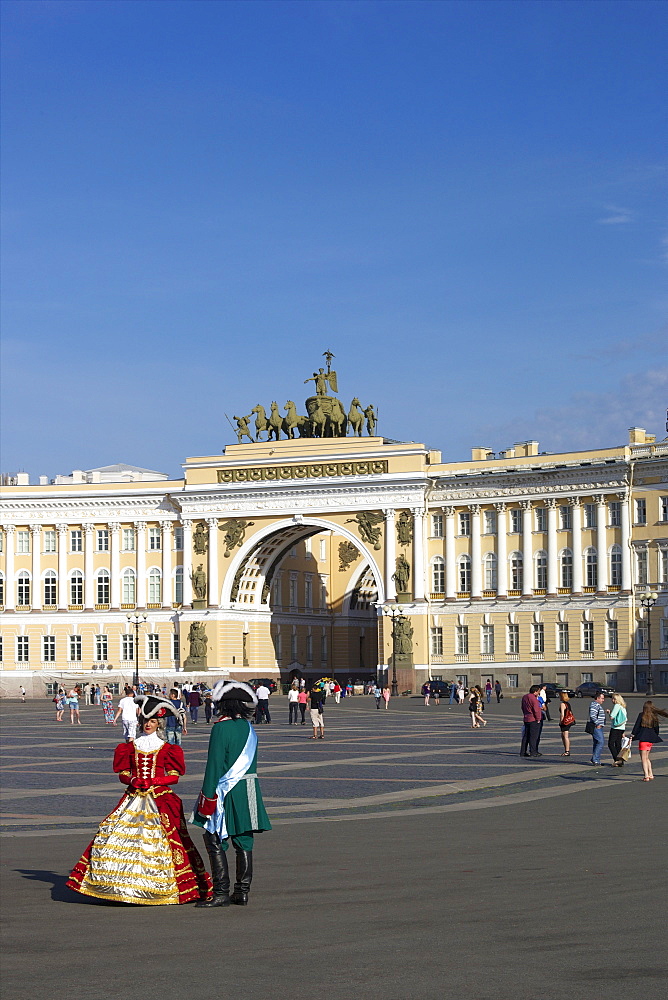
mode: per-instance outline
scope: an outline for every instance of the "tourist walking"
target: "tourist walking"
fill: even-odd
[[[559,718],[559,724],[564,751],[561,756],[570,756],[570,730],[575,723],[575,717],[572,711],[568,695],[565,691],[560,691]]]
[[[70,690],[67,697],[67,701],[70,711],[70,720],[72,725],[77,724],[81,726],[79,704],[79,691],[77,687],[75,687]]]
[[[497,679],[494,684],[494,688],[496,696],[497,704],[499,704],[503,696],[502,690],[502,686],[499,680]]]
[[[613,766],[624,766],[624,760],[621,756],[622,742],[624,736],[627,719],[628,718],[626,704],[622,695],[616,693],[612,695],[613,706],[612,710],[607,710],[610,717],[610,724],[611,726],[608,739],[608,747],[613,758]]]
[[[384,701],[385,705],[385,710],[389,709],[390,698],[391,696],[391,691],[389,687],[384,687],[382,693],[382,697]]]
[[[26,697],[26,690],[24,686],[20,684],[19,689],[21,700],[24,704],[25,703]]]
[[[487,704],[490,704],[493,687],[492,684],[491,679],[488,678],[485,687],[485,695]]]
[[[313,732],[312,739],[324,739],[324,710],[325,694],[320,684],[316,683],[309,694],[309,701],[311,721]]]
[[[592,737],[592,756],[590,762],[592,765],[601,766],[601,754],[604,743],[604,728],[606,719],[603,704],[605,697],[604,693],[599,689],[590,704],[589,709],[589,716],[587,726],[587,731]]]
[[[429,705],[431,690],[430,684],[428,681],[423,684],[421,689],[421,693],[424,698],[424,702],[425,706]]]
[[[455,681],[450,683],[449,698],[449,706],[453,705],[456,695],[456,685]]]
[[[257,706],[255,716],[258,724],[264,721],[265,724],[271,724],[271,718],[269,708],[270,689],[264,684],[260,684],[257,688],[255,694],[257,701]]]
[[[133,689],[127,684],[124,690],[124,697],[120,699],[114,719],[115,724],[121,717],[123,729],[123,734],[127,743],[135,739],[137,728],[137,705],[134,698]]]
[[[181,746],[182,742],[182,735],[187,735],[186,711],[185,706],[180,697],[177,688],[172,688],[169,693],[170,702],[173,711],[166,716],[166,738],[168,743]]]
[[[483,709],[482,703],[483,699],[482,692],[479,687],[473,686],[469,695],[469,709],[471,721],[471,728],[479,728],[487,724],[482,715]]]
[[[652,746],[663,741],[659,733],[659,718],[668,718],[668,712],[661,709],[656,708],[651,700],[646,700],[643,706],[643,710],[638,716],[632,730],[631,739],[637,739],[644,776],[642,780],[647,782],[654,779],[650,756]]]
[[[213,713],[213,705],[212,694],[211,690],[207,690],[204,695],[204,703],[205,719],[207,724],[211,724],[211,721]]]
[[[537,695],[540,685],[532,685],[528,693],[523,696],[521,706],[524,723],[521,751],[522,756],[532,758],[542,756],[538,750],[538,740],[542,711]]]
[[[115,725],[114,714],[113,696],[107,685],[105,685],[101,698],[101,702],[105,724],[110,724]]]
[[[300,686],[297,700],[300,713],[300,719],[301,725],[306,725],[305,715],[308,698],[308,694],[305,689]]]
[[[464,684],[459,681],[457,689],[458,702],[461,706],[464,702],[465,698],[465,693],[466,693]]]
[[[190,693],[188,699],[188,704],[191,720],[193,724],[197,724],[198,720],[198,715],[199,709],[202,703],[202,698],[198,688],[194,688]]]
[[[53,700],[54,700],[56,707],[56,721],[58,722],[63,721],[64,712],[67,705],[66,693],[63,688],[59,687],[56,695]]]
[[[298,720],[299,691],[296,685],[293,684],[288,692],[289,725],[298,725]]]
[[[340,685],[337,680],[334,684],[333,694],[334,693],[335,704],[340,704],[341,695],[342,691],[341,685]]]
[[[440,702],[440,688],[438,682],[432,682],[430,686],[431,688],[431,693],[434,699],[434,703],[439,706]]]
[[[380,711],[382,696],[382,690],[378,684],[376,684],[373,690],[373,695],[375,699],[376,705],[376,709]],[[424,703],[428,705],[428,700]]]

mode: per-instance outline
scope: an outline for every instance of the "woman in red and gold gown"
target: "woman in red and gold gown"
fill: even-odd
[[[135,699],[143,708],[139,718],[141,736],[116,747],[113,769],[128,788],[115,809],[102,822],[95,837],[73,870],[67,883],[69,887],[83,894],[113,901],[149,905],[186,903],[206,898],[211,889],[211,882],[202,860],[189,835],[180,799],[171,788],[186,771],[183,752],[180,746],[164,742],[158,734],[161,719],[173,708],[169,701],[151,696],[141,696]]]

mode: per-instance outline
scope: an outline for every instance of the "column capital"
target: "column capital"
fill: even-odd
[[[163,520],[159,522],[160,529],[164,532],[169,530],[173,522],[170,520]]]
[[[5,532],[9,535],[13,535],[15,533],[16,529],[16,525],[12,524],[5,524],[4,527]]]
[[[556,509],[557,505],[557,501],[556,498],[549,498],[545,500],[545,506],[548,508],[552,509]]]
[[[60,536],[66,535],[68,531],[68,525],[64,524],[56,524],[56,530]]]
[[[572,507],[580,507],[582,503],[582,498],[579,496],[573,496],[568,498],[568,504]]]
[[[30,525],[30,530],[33,535],[39,534],[42,530],[42,525],[40,524],[34,524]]]
[[[395,519],[396,515],[396,510],[393,508],[383,508],[383,513],[386,521],[390,521]]]
[[[600,506],[606,504],[606,498],[601,494],[597,494],[592,497],[593,501]]]
[[[133,522],[135,528],[137,532],[144,531],[146,530],[147,526],[146,522],[142,521]]]
[[[210,529],[215,529],[218,527],[218,523],[219,519],[216,517],[206,518],[206,523]]]
[[[424,516],[426,513],[426,509],[423,507],[413,507],[409,509],[414,518],[416,518],[420,516]]]
[[[615,494],[617,500],[623,503],[628,503],[629,498],[628,494],[625,490],[624,492],[619,492]]]
[[[532,504],[531,500],[524,499],[519,502],[519,506],[524,510],[529,510],[532,508]]]
[[[469,511],[474,515],[478,515],[481,509],[481,505],[476,503],[470,504],[468,506]]]
[[[444,506],[442,509],[445,516],[448,517],[454,517],[456,508],[453,506]]]
[[[82,525],[83,530],[86,535],[90,535],[95,531],[95,527],[92,523],[87,523]]]
[[[192,518],[182,517],[180,522],[184,529],[188,529],[192,528],[193,520]]]
[[[503,513],[507,510],[507,505],[505,501],[501,501],[499,502],[495,502],[493,505],[495,509],[498,513]]]
[[[109,522],[108,527],[112,534],[118,534],[121,528],[120,522]]]

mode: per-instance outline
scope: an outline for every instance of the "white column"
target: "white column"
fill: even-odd
[[[547,561],[547,596],[556,596],[557,592],[559,575],[558,572],[558,548],[557,525],[557,503],[555,499],[549,499],[546,501],[547,511],[547,532],[548,536]]]
[[[218,563],[218,518],[207,518],[208,532],[208,602],[209,606],[219,607],[220,603]]]
[[[94,572],[93,567],[95,530],[92,524],[83,524],[84,542],[84,607],[87,609],[93,608],[95,603],[94,584]]]
[[[183,518],[183,605],[188,606],[192,605],[192,520]]]
[[[572,508],[572,546],[571,544],[573,563],[573,581],[572,594],[581,594],[583,583],[582,550],[582,509],[579,496],[570,500]]]
[[[109,529],[111,538],[110,583],[110,608],[115,609],[120,608],[120,599],[121,595],[120,580],[120,523],[116,522],[109,523]]]
[[[31,525],[32,569],[31,607],[42,607],[44,594],[43,595],[41,576],[41,525]]]
[[[471,598],[476,600],[481,598],[482,584],[481,547],[480,516],[480,505],[474,504],[469,507],[471,515]]]
[[[171,526],[172,522],[168,520],[160,522],[161,533],[162,561],[162,606],[168,608],[172,606],[173,598],[171,546],[172,541]]]
[[[383,511],[385,518],[385,563],[384,567],[385,583],[385,595],[386,601],[396,601],[396,584],[393,578],[396,568],[395,509],[384,509]]]
[[[421,508],[412,508],[413,520],[413,588],[413,601],[425,601],[425,577],[424,554],[424,524],[425,514]]]
[[[533,571],[532,525],[532,508],[531,501],[522,501],[520,505],[523,509],[522,530],[523,574],[523,587],[522,591],[523,595],[532,595]]]
[[[135,522],[134,524],[136,531],[136,602],[138,608],[146,608],[146,524],[143,522]]]
[[[606,594],[609,581],[607,545],[607,506],[605,499],[601,494],[595,497],[597,513],[596,522],[597,526],[596,531],[597,563],[597,592]]]
[[[456,598],[457,586],[457,574],[455,550],[455,511],[454,507],[444,507],[443,512],[445,516],[445,566],[446,588],[446,600],[453,600]]]
[[[16,527],[12,524],[5,525],[6,556],[5,605],[5,610],[13,610],[16,606],[15,558],[15,533]]]
[[[626,494],[619,494],[618,497],[621,503],[621,537],[622,559],[622,591],[629,592],[632,590],[632,571],[631,556],[629,544],[630,538],[629,513],[629,502]]]
[[[507,593],[508,570],[507,563],[507,525],[506,504],[502,502],[494,504],[497,514],[497,598],[507,598]]]
[[[68,525],[57,525],[58,565],[58,587],[57,594],[58,610],[67,610],[69,601],[67,578],[67,555],[68,533]]]

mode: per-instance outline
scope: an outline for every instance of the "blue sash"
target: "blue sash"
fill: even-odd
[[[212,833],[217,833],[221,840],[228,837],[225,815],[224,804],[225,797],[236,785],[240,780],[247,778],[248,795],[251,814],[255,812],[255,822],[257,818],[257,811],[255,795],[255,785],[256,773],[248,774],[257,748],[258,739],[255,731],[249,722],[249,734],[245,745],[238,758],[229,769],[219,780],[217,787],[217,804],[215,813],[207,818],[203,828]]]

